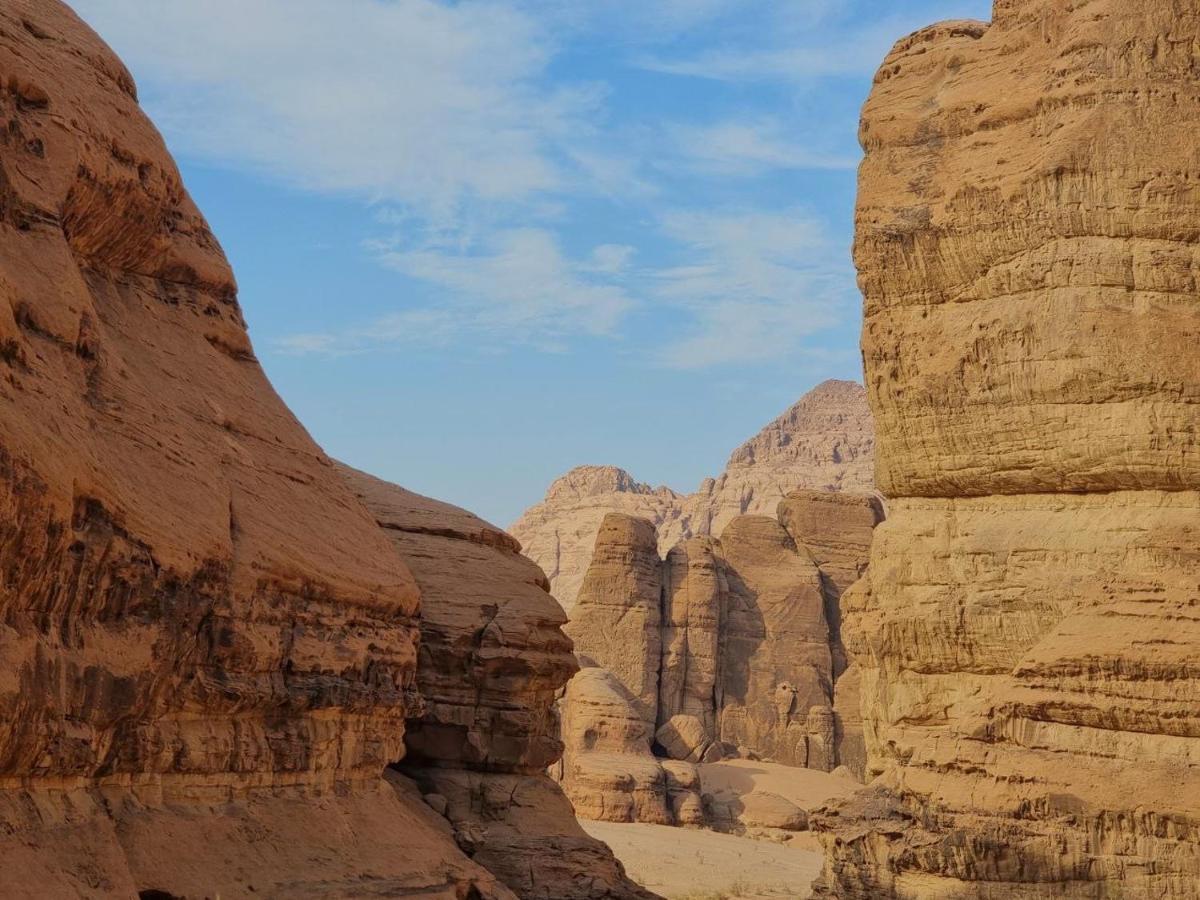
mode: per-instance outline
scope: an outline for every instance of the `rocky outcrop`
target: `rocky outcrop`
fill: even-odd
[[[544,771],[562,756],[555,707],[556,696],[578,670],[569,640],[561,630],[566,617],[549,593],[545,574],[521,554],[515,539],[468,512],[425,497],[341,465],[339,471],[411,570],[422,595],[421,640],[416,679],[424,707],[409,717],[405,739],[408,752],[398,769],[417,783],[430,804],[452,824],[456,840],[466,854],[499,877],[517,895],[528,900],[637,900],[651,896],[630,882],[606,846],[585,835],[561,789]]]
[[[879,428],[878,479],[889,500],[889,520],[878,531],[866,583],[843,596],[845,642],[861,668],[873,792],[817,818],[828,856],[822,895],[846,898],[1200,898],[1200,618],[1195,613],[1200,574],[1194,539],[1200,516],[1200,372],[1194,352],[1200,328],[1196,283],[1198,177],[1195,55],[1200,17],[1177,2],[998,0],[991,25],[964,21],[936,26],[901,41],[886,60],[864,111],[856,257],[866,300],[864,343],[868,387]]]
[[[775,515],[777,503],[794,489],[869,493],[873,486],[873,427],[863,387],[853,382],[827,381],[806,394],[792,407],[731,455],[723,475],[705,480],[696,492],[687,496],[664,487],[655,488],[638,482],[622,469],[605,466],[586,466],[573,470],[553,483],[542,502],[531,508],[510,528],[526,553],[549,574],[553,594],[569,612],[573,608],[588,567],[601,523],[610,511],[648,520],[657,528],[660,555],[665,555],[680,542],[694,536],[720,536],[732,519],[745,514]]]
[[[667,774],[652,752],[654,732],[637,707],[637,699],[612,672],[594,665],[586,665],[567,687],[562,700],[562,732],[565,744],[565,755],[553,771],[582,818],[605,821],[673,824],[667,792]]]
[[[719,552],[719,545],[710,537],[687,539],[669,552],[661,567],[662,607],[661,659],[657,716],[661,726],[694,744],[694,752],[702,755],[705,748],[686,736],[689,730],[708,737],[717,733],[715,700],[722,677],[722,651],[726,604],[724,599],[729,593],[727,573]],[[660,743],[669,749],[674,740],[666,734],[659,736]],[[679,752],[671,752],[678,759],[688,758]]]
[[[866,770],[866,754],[860,700],[861,671],[859,666],[849,661],[842,635],[842,596],[866,574],[868,555],[875,529],[883,519],[882,506],[875,497],[845,493],[797,491],[784,500],[778,510],[780,521],[797,544],[805,547],[820,571],[825,599],[825,614],[830,630],[833,677],[837,684],[833,704],[834,758],[861,778]]]
[[[833,761],[832,733],[810,730],[811,723],[823,721],[814,709],[830,710],[834,691],[830,632],[819,570],[805,551],[797,546],[777,519],[750,515],[733,521],[719,542],[730,588],[724,604],[716,738],[736,746],[743,746],[783,764],[831,770]]]
[[[0,849],[5,897],[282,896],[512,897],[510,892],[456,849],[449,830],[401,777],[384,778],[385,767],[404,756],[405,719],[419,714],[416,662],[418,587],[411,573],[272,389],[253,355],[228,265],[157,133],[137,106],[135,84],[113,53],[59,0],[10,0],[0,7],[0,112],[0,440]]]
[[[673,822],[672,801],[684,803],[668,791],[668,775],[654,755],[693,764],[749,753],[789,765],[830,771],[843,763],[862,773],[865,755],[857,704],[857,670],[845,672],[855,697],[838,698],[834,633],[826,616],[840,601],[838,584],[865,567],[873,527],[883,514],[873,497],[846,495],[832,503],[824,493],[796,492],[779,504],[779,517],[743,516],[732,521],[720,540],[704,537],[685,540],[659,561],[653,526],[647,521],[611,513],[601,526],[592,562],[569,628],[586,674],[569,687],[562,703],[566,754],[559,771],[566,791],[585,816],[625,821]],[[814,541],[812,549],[797,540],[783,522]],[[828,575],[813,561],[818,557],[832,562]]]

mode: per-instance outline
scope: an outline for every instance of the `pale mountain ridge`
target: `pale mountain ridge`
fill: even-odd
[[[719,535],[730,521],[741,514],[774,514],[778,502],[796,488],[835,491],[872,492],[874,488],[874,429],[863,386],[855,382],[831,380],[818,385],[731,454],[723,474],[705,479],[694,493],[684,495],[668,487],[643,484],[627,471],[616,466],[588,465],[573,469],[551,483],[543,500],[525,512],[509,530],[521,543],[527,556],[544,568],[555,596],[568,612],[573,606],[587,568],[599,527],[606,513],[619,512],[647,519],[657,527],[663,555],[681,540],[698,535]]]

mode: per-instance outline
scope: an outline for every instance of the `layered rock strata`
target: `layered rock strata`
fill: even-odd
[[[1197,261],[1200,157],[1195,139],[1200,97],[1195,68],[1200,16],[1176,2],[999,0],[992,23],[958,22],[931,27],[898,43],[884,64],[864,112],[856,258],[866,299],[864,357],[878,432],[880,488],[889,496],[889,520],[878,531],[867,581],[843,596],[845,643],[860,666],[874,792],[818,818],[828,856],[822,895],[846,898],[1200,898],[1200,590],[1200,477]]]
[[[567,691],[562,704],[566,754],[559,772],[566,791],[585,816],[624,821],[676,821],[668,775],[655,755],[694,765],[746,752],[789,765],[830,771],[843,763],[862,773],[865,755],[857,707],[858,671],[840,671],[835,663],[836,630],[829,627],[828,612],[838,608],[841,584],[865,568],[873,528],[883,513],[872,497],[796,492],[779,504],[779,517],[743,516],[732,521],[719,541],[708,537],[687,539],[660,561],[651,523],[613,513],[601,525],[592,563],[568,629],[583,665],[592,666]],[[838,676],[846,677],[855,697],[839,697]],[[814,559],[831,561],[830,574],[823,573]],[[795,536],[814,540],[812,550]]]
[[[589,566],[600,526],[608,512],[617,512],[650,521],[657,528],[659,553],[663,556],[681,541],[694,536],[720,536],[732,519],[745,514],[775,515],[776,504],[794,489],[867,493],[873,489],[873,427],[863,387],[855,382],[827,381],[812,390],[751,440],[733,452],[722,475],[706,479],[695,493],[684,495],[665,487],[656,488],[638,482],[624,470],[609,466],[584,466],[571,471],[551,484],[543,501],[531,508],[510,528],[528,555],[549,574],[553,594],[568,611],[573,608]]]
[[[342,465],[339,471],[411,570],[421,591],[422,610],[417,682],[424,704],[407,722],[405,758],[397,769],[417,782],[429,803],[451,823],[459,846],[525,900],[640,900],[652,896],[630,882],[607,847],[584,833],[562,789],[545,772],[563,753],[555,707],[556,696],[578,670],[570,641],[561,631],[566,617],[549,593],[545,574],[524,556],[514,538],[464,510],[424,497]]]
[[[271,388],[252,353],[228,264],[155,130],[139,109],[133,79],[111,51],[59,0],[8,0],[0,15],[0,437],[0,774],[0,891],[5,897],[264,896],[312,897],[381,894],[445,898],[514,896],[456,848],[448,827],[420,803],[410,784],[382,773],[404,755],[405,719],[417,715],[417,583],[389,543]]]
[[[653,753],[654,730],[637,708],[637,700],[619,679],[608,670],[594,665],[586,665],[567,687],[561,706],[565,753],[552,772],[565,789],[580,817],[593,820],[676,824],[671,810],[666,771]]]

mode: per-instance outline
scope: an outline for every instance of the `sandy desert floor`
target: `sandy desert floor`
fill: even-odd
[[[846,796],[863,786],[851,778],[809,769],[798,768],[754,760],[736,759],[699,766],[703,792],[714,794],[728,793],[742,795],[756,791],[774,793],[807,810],[821,806],[829,800]]]
[[[721,834],[711,831],[642,824],[625,824],[583,821],[586,832],[610,845],[633,879],[670,900],[799,900],[809,896],[809,885],[821,870],[822,856],[816,840],[806,832],[795,834],[785,843]],[[745,794],[755,790],[773,792],[809,810],[837,797],[844,796],[861,787],[856,781],[819,772],[744,759],[700,766],[704,792]]]
[[[808,886],[821,870],[821,855],[806,834],[786,845],[721,834],[709,831],[643,824],[624,824],[585,821],[581,823],[589,834],[607,843],[625,866],[630,877],[649,889],[672,900],[786,900],[809,897]]]

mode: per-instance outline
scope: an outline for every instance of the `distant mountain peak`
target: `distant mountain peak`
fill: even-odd
[[[728,469],[765,462],[781,455],[794,457],[808,448],[808,442],[815,438],[820,443],[822,436],[864,417],[869,423],[869,416],[865,388],[856,381],[828,380],[816,386],[748,441],[732,452],[727,464]],[[845,462],[844,456],[845,450],[836,444],[826,447],[830,461],[836,463]],[[873,449],[873,437],[870,444]]]
[[[662,494],[678,496],[668,488],[658,488],[636,481],[630,473],[620,467],[597,465],[585,465],[574,468],[554,481],[547,490],[545,501],[552,501],[588,497],[612,493],[624,493],[646,495]]]
[[[529,509],[509,530],[521,541],[527,555],[542,566],[551,580],[556,598],[570,609],[588,565],[599,526],[607,512],[617,512],[646,518],[657,526],[663,553],[680,540],[696,535],[719,535],[731,519],[747,513],[774,515],[778,502],[795,489],[872,493],[874,437],[873,426],[864,387],[853,381],[829,380],[818,385],[731,454],[726,470],[718,476],[704,479],[695,493],[684,495],[669,489],[638,482],[628,471],[614,466],[592,465],[576,467],[551,483],[543,501]]]

